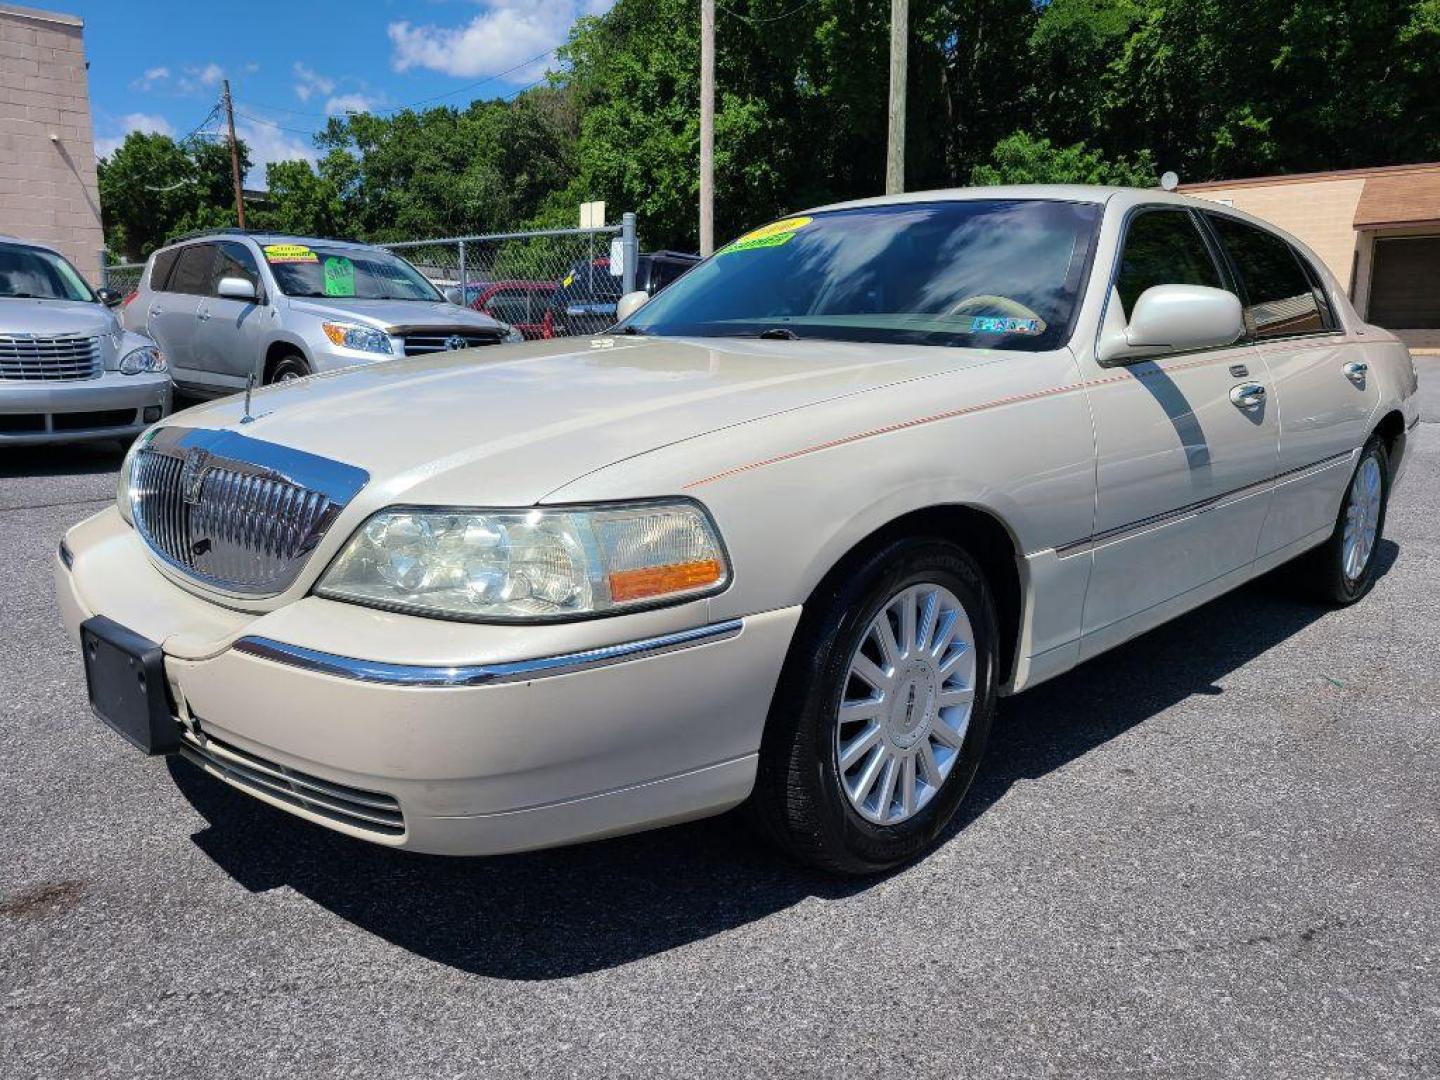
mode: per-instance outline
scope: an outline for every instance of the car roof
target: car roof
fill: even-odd
[[[324,244],[325,246],[358,249],[372,249],[378,246],[351,240],[277,232],[265,232],[222,229],[179,237],[157,250],[201,243],[213,243],[219,241],[249,239],[262,246],[274,243]]]
[[[8,234],[0,234],[0,242],[8,243],[43,250],[58,255],[63,255],[57,247],[41,242],[29,240]]]
[[[1059,184],[1021,184],[955,188],[921,191],[844,201],[811,208],[805,213],[932,202],[988,200],[1044,200],[1104,204],[1117,197],[1198,207],[1216,207],[1216,203],[1160,189],[1107,185]]]

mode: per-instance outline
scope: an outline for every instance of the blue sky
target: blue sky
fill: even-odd
[[[578,15],[606,10],[614,0],[360,0],[349,4],[326,0],[251,0],[224,4],[203,0],[23,0],[31,6],[63,10],[83,17],[97,153],[107,154],[131,130],[160,131],[180,138],[202,124],[219,97],[221,78],[231,79],[239,132],[257,165],[248,181],[262,184],[264,162],[314,155],[310,134],[324,125],[326,115],[355,110],[383,111],[437,97],[433,104],[464,105],[474,98],[510,95],[542,78],[553,59],[548,50],[563,42]]]

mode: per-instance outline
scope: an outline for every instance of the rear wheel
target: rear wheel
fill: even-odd
[[[994,713],[997,622],[990,591],[976,562],[962,549],[937,539],[915,538],[897,541],[870,555],[811,601],[786,664],[767,724],[750,812],[766,833],[795,858],[832,873],[863,874],[886,870],[922,854],[952,819],[975,775]]]
[[[1385,444],[1378,436],[1371,438],[1362,451],[1338,515],[1334,531],[1327,541],[1308,555],[1304,568],[1315,591],[1321,599],[1339,605],[1355,603],[1370,591],[1378,575],[1378,553],[1384,527],[1389,493],[1389,465]]]
[[[311,374],[310,368],[304,358],[298,354],[292,353],[280,357],[271,369],[267,384],[279,384],[293,381],[306,377]]]

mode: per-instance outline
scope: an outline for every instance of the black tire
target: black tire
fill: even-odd
[[[756,785],[747,807],[748,817],[792,858],[832,874],[861,875],[878,873],[910,861],[925,852],[953,818],[978,769],[995,711],[998,625],[990,589],[976,561],[960,547],[934,538],[903,538],[884,545],[833,577],[808,604],[779,679],[762,742]],[[939,788],[913,816],[896,824],[878,825],[859,815],[843,789],[836,747],[839,708],[848,682],[851,661],[878,613],[903,590],[917,584],[940,584],[959,600],[972,624],[976,659],[973,704],[961,747]]]
[[[289,353],[278,359],[269,373],[267,384],[276,384],[308,376],[312,373],[304,357],[297,353]]]
[[[1363,598],[1372,588],[1378,576],[1379,552],[1383,536],[1390,489],[1390,472],[1386,444],[1377,436],[1372,436],[1363,449],[1346,489],[1333,532],[1329,539],[1302,558],[1298,568],[1308,590],[1321,601],[1338,606],[1347,606]],[[1346,526],[1357,484],[1368,461],[1374,461],[1379,471],[1380,497],[1375,539],[1368,556],[1358,574],[1347,573],[1345,543]]]

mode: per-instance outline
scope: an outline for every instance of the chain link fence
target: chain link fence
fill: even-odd
[[[583,229],[547,230],[454,237],[377,244],[409,261],[453,302],[467,304],[519,329],[528,339],[595,334],[614,323],[618,298],[634,289],[638,255],[635,214],[626,213],[620,225]],[[108,252],[101,252],[101,284],[126,294],[138,287],[145,264],[113,261]]]
[[[625,214],[622,225],[597,228],[504,233],[378,244],[409,261],[450,299],[471,306],[519,329],[528,339],[595,333],[614,323],[616,303],[621,295],[633,289],[637,253],[634,214]]]
[[[102,251],[100,256],[101,276],[101,286],[127,294],[135,290],[138,286],[145,264],[144,262],[133,263],[121,261],[115,261],[108,251]]]

